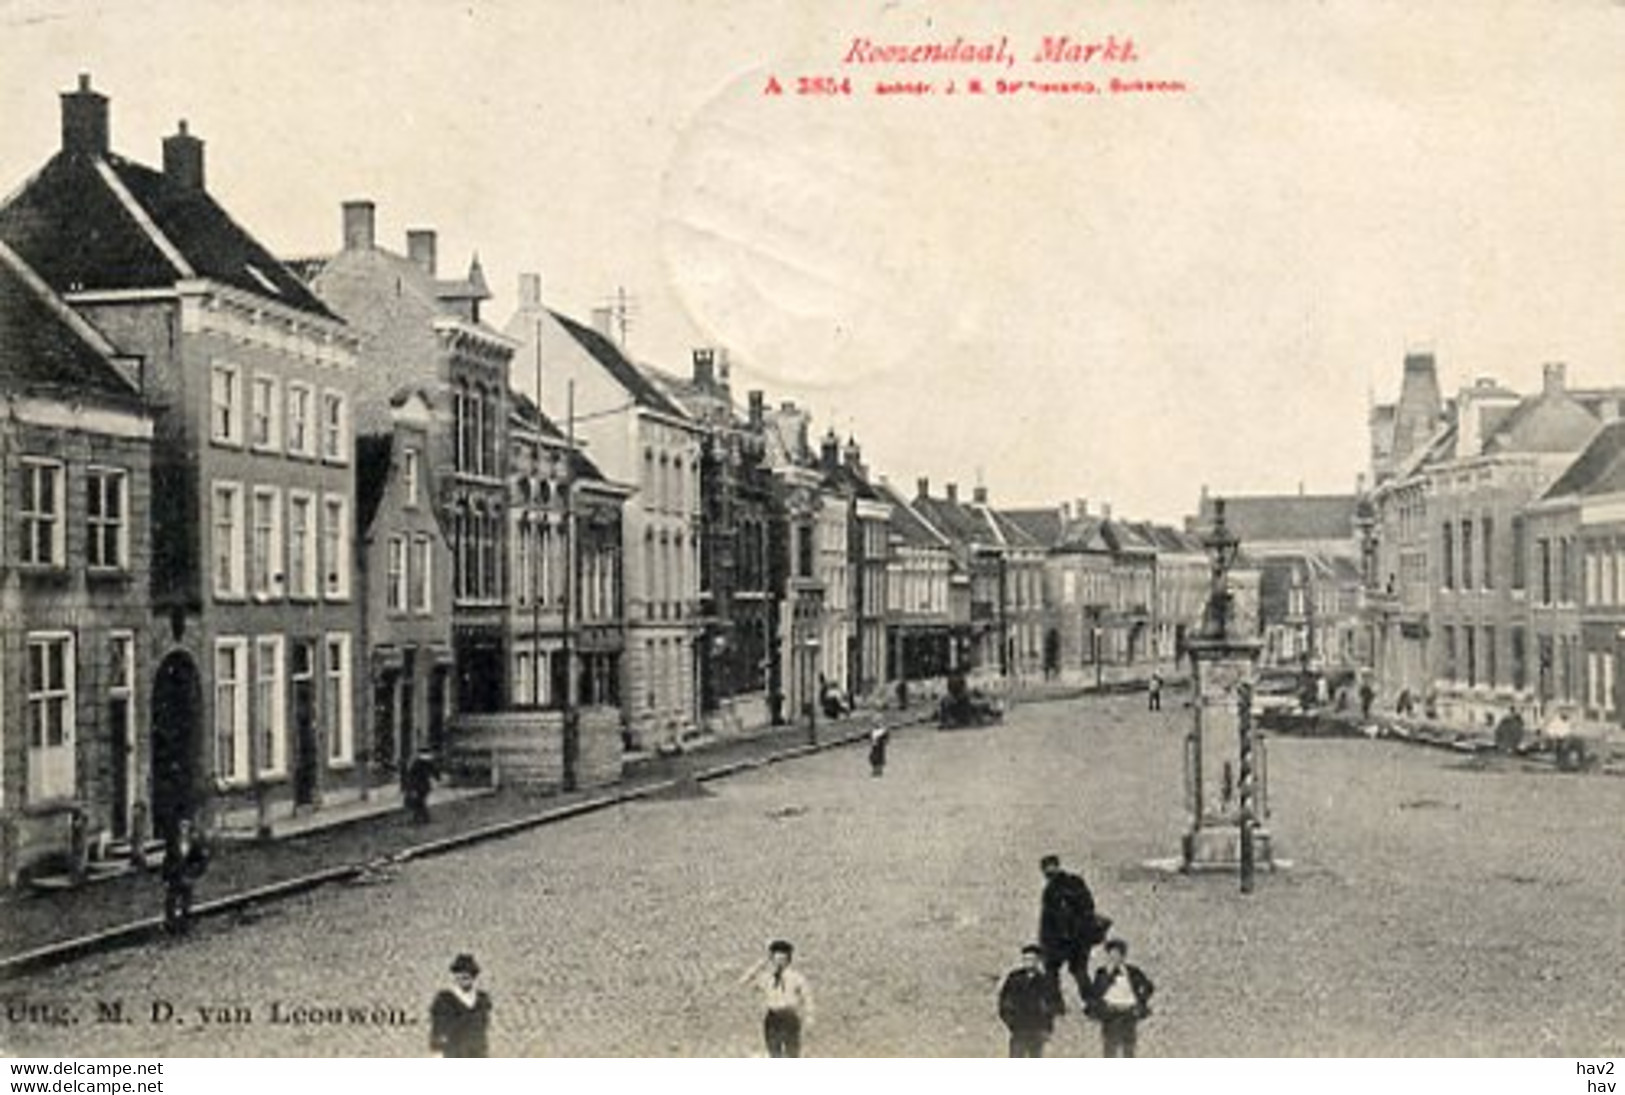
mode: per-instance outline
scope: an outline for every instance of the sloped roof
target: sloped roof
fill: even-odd
[[[1527,452],[1532,453],[1558,453],[1578,450],[1587,444],[1598,428],[1598,420],[1565,393],[1559,391],[1528,397],[1504,418],[1482,447],[1485,453]]]
[[[1002,518],[1018,526],[1037,543],[1047,548],[1053,548],[1060,544],[1064,530],[1060,510],[1056,507],[1005,509],[997,511]]]
[[[830,487],[851,491],[855,497],[869,501],[880,500],[880,496],[872,485],[854,469],[843,461],[836,464],[833,470],[824,469],[824,480]]]
[[[530,396],[517,390],[511,390],[512,415],[561,447],[568,445],[568,435],[542,411]],[[605,479],[600,470],[585,454],[578,443],[571,451],[571,474],[578,479]]]
[[[327,319],[337,318],[298,278],[224,211],[205,190],[183,186],[161,173],[113,154],[98,156],[75,152],[58,152],[0,212],[0,234],[59,294],[85,290],[166,288],[191,276],[204,277]]]
[[[553,317],[641,406],[680,418],[689,418],[639,367],[629,360],[613,342],[598,332],[557,311],[550,311]]]
[[[1135,523],[1104,519],[1102,532],[1114,553],[1155,551],[1156,546],[1153,540]]]
[[[917,547],[946,548],[948,544],[942,534],[916,512],[910,501],[888,484],[880,484],[878,491],[884,501],[891,503],[891,522],[894,529],[910,544]]]
[[[105,348],[94,344],[87,324],[69,310],[11,249],[0,243],[0,390],[49,398],[84,400],[88,396],[133,409],[141,407],[140,395],[109,360]]]
[[[1581,496],[1610,493],[1625,490],[1625,420],[1612,422],[1603,427],[1580,454],[1549,487],[1543,497],[1549,499],[1572,495]]]
[[[1065,524],[1059,544],[1064,549],[1074,551],[1112,551],[1112,546],[1105,534],[1103,519],[1097,516],[1086,515],[1079,517],[1075,517]]]
[[[977,510],[963,503],[925,496],[914,499],[912,504],[919,510],[941,531],[951,539],[967,546],[974,544],[998,544],[997,535],[984,516]]]
[[[1354,536],[1355,495],[1293,495],[1229,496],[1225,497],[1227,526],[1244,543],[1348,539]],[[1212,499],[1203,499],[1199,520],[1206,525],[1213,520]]]
[[[986,516],[995,526],[1007,546],[1014,548],[1030,549],[1048,547],[1046,543],[1029,533],[1026,528],[1014,521],[1006,513],[984,504],[981,508]]]

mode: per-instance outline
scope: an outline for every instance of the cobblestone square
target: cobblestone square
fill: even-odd
[[[792,939],[818,1005],[805,1048],[810,1055],[1002,1055],[1005,1037],[993,1010],[998,981],[1036,931],[1040,854],[1053,851],[1085,877],[1159,990],[1139,1048],[1152,1055],[1617,1055],[1625,1049],[1620,973],[1625,967],[1625,881],[1619,868],[1623,782],[1378,741],[1272,739],[1273,832],[1292,869],[1261,877],[1256,894],[1241,896],[1234,878],[1167,876],[1144,863],[1176,855],[1182,827],[1180,751],[1186,716],[1174,696],[1160,715],[1127,697],[1019,707],[1002,727],[953,733],[914,728],[896,734],[885,778],[871,779],[862,749],[836,750],[554,825],[406,867],[379,884],[327,888],[232,923],[205,923],[189,941],[112,953],[7,984],[4,1050],[25,1055],[420,1055],[426,1052],[425,1008],[454,953],[475,952],[496,1005],[492,1052],[504,1055],[746,1055],[760,1053],[757,1001],[735,981],[774,936]],[[1051,1055],[1098,1054],[1098,1032],[1074,1011],[1063,1019]]]

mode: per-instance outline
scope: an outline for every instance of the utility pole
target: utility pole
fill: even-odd
[[[541,659],[541,559],[542,537],[536,534],[535,522],[533,518],[526,521],[525,534],[528,538],[527,555],[529,561],[526,577],[532,610],[531,662],[532,668],[532,706],[539,709],[541,705],[542,664]],[[542,362],[542,322],[539,316],[536,321],[536,332],[534,362],[535,380],[535,398],[538,417],[535,457],[538,470],[540,465],[541,448]],[[535,500],[533,496],[530,508],[535,509]]]
[[[565,592],[563,609],[562,648],[564,660],[563,729],[563,783],[566,791],[575,791],[578,785],[579,745],[579,728],[576,718],[575,692],[577,675],[574,656],[573,631],[575,624],[574,601],[577,587],[575,529],[575,512],[573,492],[575,473],[575,435],[574,380],[567,382],[566,457],[563,491],[565,530]]]

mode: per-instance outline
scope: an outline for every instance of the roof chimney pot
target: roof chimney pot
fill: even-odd
[[[87,73],[78,75],[77,91],[61,94],[62,149],[66,152],[103,156],[110,151],[110,112],[108,99],[92,89],[90,77]]]
[[[372,250],[376,245],[375,223],[375,205],[372,201],[362,200],[355,200],[342,203],[344,251]]]
[[[183,119],[178,122],[177,133],[164,139],[162,143],[163,168],[165,176],[182,188],[190,190],[203,190],[205,185],[204,164],[204,142],[189,133],[188,123]]]
[[[413,229],[407,231],[406,237],[408,258],[432,278],[437,276],[437,233],[431,229]]]

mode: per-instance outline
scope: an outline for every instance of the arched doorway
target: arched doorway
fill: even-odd
[[[196,809],[197,763],[202,707],[200,676],[191,654],[178,651],[167,656],[158,669],[152,690],[151,713],[151,742],[152,815],[155,834],[162,836],[168,833],[179,818],[191,816]]]

